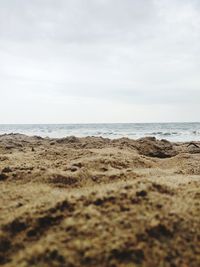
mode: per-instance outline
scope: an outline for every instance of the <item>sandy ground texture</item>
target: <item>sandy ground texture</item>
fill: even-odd
[[[117,266],[172,267],[200,267],[200,143],[171,143],[165,140],[158,141],[154,138],[145,138],[137,140],[132,140],[125,138],[114,140],[104,139],[99,137],[51,139],[14,134],[0,136],[0,265],[7,267],[20,267],[33,266],[37,267],[78,266],[113,267]]]

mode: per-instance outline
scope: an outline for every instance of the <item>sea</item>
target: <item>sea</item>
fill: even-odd
[[[153,136],[159,139],[166,139],[170,141],[200,141],[200,122],[196,122],[192,123],[105,123],[77,124],[0,124],[0,134],[18,133],[25,134],[31,136],[37,136],[53,138],[60,138],[70,136],[84,137],[89,136],[101,136],[107,138],[114,139],[118,138],[127,137],[132,139],[136,139],[149,136]]]

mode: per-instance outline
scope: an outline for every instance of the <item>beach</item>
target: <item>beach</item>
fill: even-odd
[[[44,138],[37,136],[28,136],[21,134],[2,134],[0,140],[0,265],[7,267],[35,266],[48,267],[66,266],[73,267],[79,266],[112,267],[116,266],[173,267],[200,267],[200,142],[170,142],[164,139],[159,140],[154,137],[148,137],[136,139],[123,138],[111,139],[100,137],[88,137]]]

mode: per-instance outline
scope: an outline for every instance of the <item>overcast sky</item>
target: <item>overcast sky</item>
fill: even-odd
[[[200,111],[200,0],[194,0],[0,0],[0,123],[77,123],[100,122],[152,122],[175,121],[199,121]]]

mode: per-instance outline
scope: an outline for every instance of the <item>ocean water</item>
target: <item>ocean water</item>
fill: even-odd
[[[52,137],[59,138],[73,135],[78,137],[93,136],[100,136],[113,139],[115,138],[128,137],[134,139],[149,136],[154,136],[159,139],[166,139],[170,141],[195,141],[200,140],[200,123],[116,123],[110,124],[27,124],[18,124],[14,125],[4,124],[0,125],[0,134],[11,133],[20,133],[28,135],[35,135],[45,137]]]

